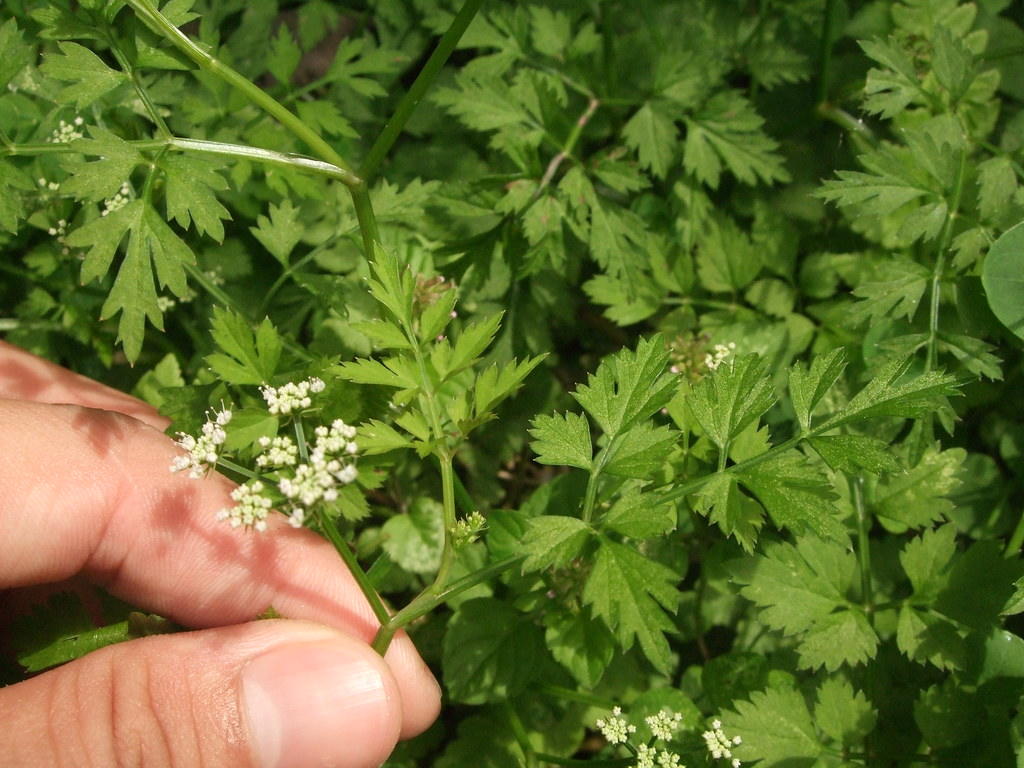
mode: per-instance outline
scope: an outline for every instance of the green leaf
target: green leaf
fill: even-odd
[[[824,618],[804,634],[798,646],[799,661],[798,666],[805,669],[816,669],[823,667],[829,671],[834,671],[845,665],[858,665],[875,658],[879,644],[879,639],[863,612],[854,610],[834,613]]]
[[[284,266],[288,267],[288,256],[305,233],[306,225],[299,218],[299,211],[287,198],[280,206],[270,205],[270,218],[261,214],[257,218],[257,226],[248,228],[255,238]]]
[[[296,105],[296,111],[303,122],[319,132],[332,136],[347,138],[358,138],[358,133],[332,102],[323,100],[311,101],[300,100]]]
[[[522,552],[528,555],[522,566],[524,573],[554,567],[563,567],[580,554],[584,546],[594,534],[593,529],[585,522],[578,518],[556,515],[544,515],[529,520],[528,527],[522,542]]]
[[[758,502],[742,493],[732,475],[728,473],[717,473],[699,490],[695,503],[695,510],[707,517],[721,529],[724,534],[731,536],[749,553],[753,552],[759,531],[764,522],[764,510]]]
[[[587,384],[578,386],[573,396],[594,418],[607,436],[612,437],[654,414],[670,400],[676,386],[675,376],[667,372],[668,354],[661,335],[640,341],[635,351],[625,349],[603,359],[596,372],[588,377]]]
[[[759,761],[758,765],[764,768],[814,764],[823,750],[804,698],[795,687],[773,687],[751,694],[749,701],[734,702],[735,713],[727,711],[722,714],[723,729],[728,736],[740,736],[742,743],[733,749],[733,754],[744,763]]]
[[[1018,189],[1018,182],[1012,163],[1007,156],[997,156],[980,162],[977,167],[978,179],[978,203],[979,211],[984,218],[989,219],[997,218],[1009,205]]]
[[[389,425],[374,418],[368,422],[360,426],[357,441],[361,455],[374,455],[402,448],[412,447],[412,442],[406,437]]]
[[[20,73],[23,68],[32,62],[34,52],[32,47],[24,42],[15,20],[10,17],[0,28],[0,51],[3,51],[3,56],[0,60],[0,92],[2,92],[13,78]]]
[[[688,403],[691,411],[709,438],[724,452],[732,439],[757,419],[774,404],[775,398],[771,380],[764,360],[755,355],[745,355],[727,361],[693,387]]]
[[[877,720],[877,712],[862,692],[855,692],[851,684],[844,679],[833,677],[825,680],[818,689],[814,711],[814,721],[817,727],[835,742],[848,747],[859,745],[874,730]]]
[[[643,493],[636,491],[628,491],[619,496],[611,508],[600,519],[601,526],[615,531],[631,538],[643,539],[665,535],[675,529],[677,524],[677,514],[672,504],[663,502],[656,493]]]
[[[628,650],[637,639],[643,652],[655,667],[665,673],[671,667],[671,653],[663,633],[675,631],[675,626],[665,611],[675,612],[680,596],[676,586],[679,579],[676,573],[664,565],[649,559],[631,547],[603,538],[583,593],[584,602],[591,605],[596,616],[603,619],[623,649]]]
[[[675,445],[679,436],[677,432],[665,425],[657,426],[645,422],[637,425],[622,433],[608,446],[603,469],[606,474],[621,477],[639,479],[653,479],[662,468]]]
[[[945,402],[945,398],[957,393],[955,378],[938,371],[929,371],[915,377],[906,377],[913,361],[892,361],[881,366],[873,379],[840,411],[815,430],[820,433],[833,429],[841,425],[871,418],[888,417],[916,418],[938,410]]]
[[[658,178],[665,178],[675,151],[678,133],[672,119],[665,115],[651,102],[646,102],[622,128],[622,138],[628,146],[637,151],[641,165],[647,168]]]
[[[531,39],[533,46],[538,52],[550,57],[559,57],[572,38],[572,27],[569,17],[564,13],[551,10],[541,6],[530,6]]]
[[[718,188],[723,169],[729,170],[743,184],[754,185],[760,182],[788,181],[790,177],[784,167],[782,157],[776,152],[778,144],[762,131],[763,120],[749,101],[737,91],[717,92],[696,112],[685,118],[687,133],[685,140],[684,166],[702,182],[713,188]]]
[[[990,248],[985,260],[982,271],[982,281],[989,306],[1000,322],[1019,338],[1024,339],[1024,221],[1003,233]]]
[[[567,669],[580,686],[586,689],[592,689],[598,684],[615,655],[616,645],[614,638],[604,624],[589,617],[586,611],[575,613],[561,611],[548,613],[544,619],[546,625],[545,642],[554,658]]]
[[[524,691],[542,671],[541,661],[546,655],[542,630],[506,603],[490,598],[476,598],[460,605],[449,622],[444,639],[442,664],[446,689],[453,700],[467,704],[480,704],[505,700]]]
[[[77,110],[81,111],[99,98],[121,85],[131,81],[126,73],[111,69],[93,52],[81,45],[71,42],[61,41],[57,43],[61,53],[47,53],[40,68],[43,73],[55,79],[71,83],[58,94],[57,99],[63,103],[74,103]]]
[[[20,192],[30,191],[34,189],[32,182],[22,171],[7,162],[0,160],[0,229],[16,234],[18,220],[24,217],[24,206]]]
[[[503,400],[516,391],[533,369],[545,359],[546,353],[519,362],[515,360],[503,366],[492,365],[483,370],[477,377],[474,386],[473,399],[475,416],[481,417],[491,411]]]
[[[119,193],[123,184],[128,181],[133,169],[144,160],[136,149],[114,134],[98,126],[89,126],[91,138],[74,141],[74,149],[82,154],[96,156],[100,159],[89,162],[69,158],[61,164],[70,175],[61,185],[61,190],[81,200],[93,202],[113,197]]]
[[[341,363],[335,369],[339,376],[347,380],[361,384],[373,384],[403,389],[413,390],[418,389],[420,385],[419,380],[407,362],[401,358],[389,357],[381,361],[369,359],[360,359]]]
[[[183,264],[194,264],[194,256],[189,248],[151,207],[141,200],[135,200],[103,217],[98,218],[69,234],[65,242],[72,247],[89,247],[82,268],[82,282],[86,283],[105,274],[109,270],[114,253],[123,237],[128,233],[128,244],[114,283],[101,311],[104,318],[121,313],[117,334],[128,360],[134,362],[140,354],[147,318],[157,329],[162,329],[162,314],[154,284],[154,272],[159,285],[168,287],[176,296],[185,297],[187,286]]]
[[[708,232],[702,237],[697,255],[698,276],[702,285],[710,291],[722,293],[734,293],[746,287],[760,272],[762,265],[762,249],[755,247],[749,236],[731,219],[724,217],[717,217],[709,221]]]
[[[435,573],[440,565],[444,539],[444,525],[441,505],[432,499],[418,498],[412,504],[407,513],[396,515],[385,522],[382,528],[382,547],[395,563],[411,573],[428,575]]]
[[[910,659],[921,664],[930,663],[941,670],[960,670],[966,668],[968,661],[968,646],[962,634],[954,622],[932,611],[919,609],[904,603],[900,608],[897,625],[896,639],[899,650]]]
[[[399,327],[388,321],[382,320],[372,320],[374,321],[354,322],[349,324],[351,328],[369,337],[374,342],[374,346],[379,349],[411,349],[411,345],[405,334]]]
[[[933,601],[939,590],[945,582],[945,574],[948,566],[956,551],[956,529],[955,524],[949,523],[936,529],[925,531],[921,536],[911,539],[902,550],[899,557],[902,566],[912,584],[915,596],[929,602]]]
[[[999,620],[999,616],[1009,607],[1016,594],[1016,583],[1024,574],[1024,562],[1019,558],[1007,558],[1003,556],[1000,542],[992,540],[977,541],[960,555],[954,558],[948,573],[948,580],[940,592],[934,605],[935,610],[962,624],[975,629],[986,631]]]
[[[948,93],[951,102],[955,104],[962,99],[976,76],[976,70],[974,56],[961,39],[955,35],[944,25],[937,25],[932,39],[933,51],[931,63],[934,74],[939,83]]]
[[[913,319],[931,279],[931,272],[923,266],[907,258],[895,256],[878,264],[867,281],[860,283],[854,291],[854,295],[861,299],[852,308],[852,318],[856,323],[870,318],[877,319],[885,317],[905,317],[908,321]]]
[[[886,526],[898,531],[924,527],[949,515],[954,508],[954,503],[947,498],[960,484],[958,472],[966,457],[966,452],[958,447],[941,452],[937,446],[931,446],[925,451],[916,465],[905,472],[887,476],[880,480],[869,495],[871,505],[878,517]]]
[[[266,62],[267,70],[282,84],[288,85],[301,59],[302,52],[289,31],[288,25],[282,23],[278,28],[277,34],[271,41],[267,55]]]
[[[215,305],[211,323],[211,334],[220,351],[207,356],[205,360],[222,380],[238,385],[256,385],[268,383],[274,376],[281,354],[283,343],[270,321],[266,317],[255,333],[248,321],[239,314]]]
[[[768,511],[777,526],[787,528],[798,534],[810,531],[823,538],[845,543],[847,539],[846,530],[838,520],[833,502],[836,496],[827,478],[800,453],[790,450],[735,473],[741,482],[752,492]]]
[[[223,220],[231,220],[230,212],[217,200],[216,192],[227,190],[228,185],[218,172],[219,164],[187,154],[167,154],[160,160],[160,167],[164,172],[166,181],[165,196],[168,217],[176,220],[179,226],[186,229],[192,221],[197,231],[208,235],[219,243],[223,242],[224,236]]]
[[[535,461],[542,464],[573,466],[589,471],[592,465],[593,453],[589,424],[582,414],[566,413],[549,416],[542,414],[533,420],[530,434],[535,438],[530,447],[537,455]]]
[[[853,475],[866,471],[876,475],[888,472],[897,472],[900,468],[900,464],[885,441],[873,437],[858,435],[834,435],[809,438],[808,442],[831,468]]]
[[[865,90],[867,97],[864,102],[865,109],[884,118],[891,118],[905,110],[910,104],[927,98],[922,89],[916,68],[913,62],[895,37],[891,37],[887,40],[859,41],[860,46],[869,57],[883,65],[886,69],[873,68],[868,72]]]
[[[812,362],[809,369],[801,363],[794,365],[789,374],[789,390],[792,403],[803,432],[809,431],[814,410],[845,370],[847,363],[845,350],[840,347],[824,355],[816,356]]]
[[[453,346],[451,356],[445,369],[439,372],[443,379],[474,364],[482,353],[491,343],[500,326],[503,313],[496,313],[480,321],[470,323],[465,326]]]

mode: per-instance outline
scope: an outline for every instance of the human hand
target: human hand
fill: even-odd
[[[0,605],[15,598],[19,588],[61,581],[79,574],[127,601],[201,631],[149,637],[109,647],[0,691],[0,750],[4,766],[226,766],[245,768],[363,767],[381,764],[399,739],[411,737],[428,727],[439,711],[439,687],[407,637],[398,635],[383,660],[367,646],[378,624],[355,582],[330,545],[308,530],[294,530],[282,519],[258,537],[217,522],[215,513],[230,502],[231,482],[216,474],[198,482],[167,470],[179,450],[161,431],[167,422],[145,404],[0,342],[0,441],[0,591]],[[289,619],[251,621],[270,606]]]

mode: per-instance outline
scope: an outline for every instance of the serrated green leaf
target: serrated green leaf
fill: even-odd
[[[529,6],[532,45],[538,52],[551,57],[559,57],[572,38],[572,28],[569,17],[564,13],[556,11],[540,6]]]
[[[954,558],[948,572],[947,582],[939,593],[934,606],[935,610],[968,627],[986,631],[998,621],[999,617],[1011,603],[1016,593],[1016,583],[1024,574],[1024,564],[1019,557],[1010,558],[1004,557],[1000,542],[992,540],[975,541],[965,552]]]
[[[281,24],[270,44],[266,62],[267,69],[276,78],[279,83],[287,85],[290,81],[301,59],[302,52],[286,24]]]
[[[490,598],[477,598],[461,604],[449,622],[444,639],[442,664],[446,689],[454,700],[468,704],[502,701],[521,693],[543,671],[539,661],[546,655],[542,630],[506,603]]]
[[[843,679],[832,677],[822,682],[817,691],[814,718],[817,728],[837,743],[850,747],[858,745],[874,730],[877,720],[877,712],[862,692],[854,690],[850,683]]]
[[[419,380],[407,367],[401,358],[388,357],[381,361],[370,359],[358,359],[341,363],[336,367],[337,374],[346,380],[361,384],[373,384],[403,389],[413,390],[419,388]]]
[[[447,290],[441,292],[433,303],[426,307],[420,315],[418,336],[424,340],[434,339],[441,334],[450,322],[458,295],[455,290]]]
[[[606,513],[601,516],[600,521],[601,526],[615,531],[631,538],[642,539],[665,535],[675,529],[677,522],[677,515],[672,504],[663,502],[657,494],[634,491],[627,491],[620,496]]]
[[[843,542],[847,540],[846,530],[837,518],[833,501],[836,496],[826,477],[800,453],[791,451],[783,453],[736,473],[741,483],[751,491],[768,511],[776,525],[789,529],[798,534],[810,531],[822,538]]]
[[[208,235],[219,243],[225,238],[223,221],[231,219],[230,213],[217,199],[216,192],[228,189],[228,184],[217,171],[218,165],[203,159],[188,155],[168,155],[161,158],[160,167],[164,172],[166,181],[165,196],[168,217],[176,220],[179,226],[186,229],[192,221],[197,231]]]
[[[590,525],[578,518],[556,515],[546,515],[530,519],[522,543],[522,551],[528,556],[523,564],[523,573],[552,567],[562,567],[579,555],[585,545],[595,533]]]
[[[899,557],[902,566],[913,587],[915,595],[930,602],[944,583],[946,570],[956,550],[956,528],[954,524],[949,523],[936,529],[925,531],[921,536],[911,539],[902,550]]]
[[[233,410],[224,446],[226,450],[233,451],[250,448],[260,437],[273,437],[277,435],[279,423],[277,416],[269,414],[265,408],[247,408]]]
[[[70,175],[61,185],[62,191],[81,200],[93,202],[113,197],[119,193],[123,184],[128,180],[133,170],[143,159],[136,149],[116,135],[98,126],[89,126],[91,138],[74,141],[74,149],[78,152],[100,158],[89,162],[70,158],[61,164]]]
[[[925,451],[916,465],[904,472],[887,476],[880,480],[870,494],[872,507],[882,522],[898,530],[921,528],[947,516],[954,508],[953,502],[946,497],[960,485],[958,472],[966,457],[965,450],[958,448],[940,451],[935,445]]]
[[[744,763],[756,761],[766,768],[799,764],[813,765],[823,750],[804,698],[795,687],[774,687],[751,694],[749,701],[734,702],[735,712],[726,711],[722,716],[723,729],[728,736],[739,736],[742,743],[733,749],[733,754]]]
[[[1018,188],[1017,177],[1010,159],[1005,156],[997,156],[980,162],[977,167],[978,181],[978,208],[982,216],[989,219],[994,218],[1003,212],[1011,201]]]
[[[709,99],[700,109],[685,118],[687,129],[684,153],[684,166],[702,182],[713,188],[718,187],[723,169],[728,170],[741,182],[750,185],[789,180],[789,175],[777,150],[778,144],[762,131],[763,120],[748,100],[737,91],[720,91]]]
[[[603,619],[623,649],[627,650],[638,640],[645,655],[658,670],[665,672],[671,667],[670,649],[663,633],[675,631],[675,626],[665,611],[675,612],[680,596],[676,586],[679,578],[671,569],[644,556],[631,547],[603,538],[583,593],[584,602],[591,605],[596,616]]]
[[[396,515],[387,520],[381,529],[382,537],[381,546],[393,561],[409,572],[420,574],[431,574],[437,571],[440,564],[444,540],[444,525],[441,504],[425,497],[414,500],[407,513]]]
[[[0,51],[3,51],[3,56],[0,60],[0,91],[6,89],[8,83],[26,66],[32,62],[33,56],[33,48],[24,42],[15,19],[9,18],[0,28]]]
[[[622,128],[622,137],[626,144],[637,152],[641,165],[647,168],[658,178],[665,178],[674,154],[677,143],[678,132],[672,120],[650,102],[646,102]]]
[[[720,528],[725,535],[734,537],[739,544],[749,553],[753,552],[760,529],[764,522],[764,510],[758,502],[742,493],[733,477],[727,473],[718,473],[702,486],[696,497],[695,508],[700,514],[706,516]]]
[[[24,217],[24,206],[20,192],[32,190],[33,186],[29,178],[21,171],[7,162],[0,160],[0,229],[16,234],[18,220]]]
[[[585,611],[571,613],[562,611],[548,613],[545,617],[545,642],[553,657],[568,670],[575,680],[586,689],[591,689],[598,684],[615,655],[616,646],[614,638],[604,624],[589,617]]]
[[[928,99],[922,89],[914,63],[895,37],[891,37],[887,40],[859,41],[860,46],[868,56],[885,67],[885,69],[872,68],[868,73],[865,88],[866,98],[864,104],[866,110],[886,118],[891,118],[904,110],[912,103]]]
[[[237,313],[215,305],[211,322],[211,334],[220,351],[204,358],[209,366],[225,381],[239,385],[256,385],[269,383],[276,371],[282,349],[282,341],[268,318],[264,319],[257,332],[253,331],[248,321]]]
[[[289,254],[301,239],[305,231],[305,224],[299,220],[299,210],[292,205],[291,201],[286,199],[281,205],[270,205],[268,217],[261,214],[257,218],[257,226],[248,228],[254,236],[283,266],[287,267]]]
[[[874,269],[869,279],[859,284],[853,294],[860,299],[852,309],[853,319],[858,322],[869,318],[904,317],[908,320],[912,319],[918,308],[931,279],[931,272],[923,266],[909,259],[897,256],[885,260]]]
[[[840,611],[823,618],[803,635],[798,646],[798,667],[815,670],[823,667],[829,671],[834,671],[845,665],[855,666],[873,659],[878,651],[879,639],[862,611]]]
[[[640,423],[621,433],[608,445],[603,471],[607,474],[620,477],[639,479],[653,479],[662,468],[678,439],[678,433],[664,425],[655,426],[649,423]]]
[[[492,410],[503,400],[516,391],[526,378],[545,358],[545,354],[526,359],[521,362],[513,361],[503,366],[492,365],[483,370],[476,378],[473,392],[474,414],[479,418]]]
[[[897,472],[900,468],[900,464],[885,441],[872,437],[860,435],[833,435],[810,438],[808,442],[829,466],[833,469],[855,475],[862,471],[866,471],[876,475],[888,472]]]
[[[931,40],[933,51],[931,63],[934,74],[939,83],[948,93],[951,102],[955,104],[962,99],[976,75],[974,56],[961,39],[955,35],[945,25],[937,25]]]
[[[297,102],[296,111],[303,122],[319,132],[332,136],[347,138],[358,138],[359,134],[356,130],[332,102],[320,100],[314,101],[302,101]],[[380,210],[386,214],[389,210],[383,205]]]
[[[61,41],[57,43],[61,53],[50,53],[46,55],[40,68],[43,73],[55,79],[71,83],[62,90],[57,98],[64,103],[74,103],[77,110],[81,111],[101,97],[121,85],[130,82],[127,73],[109,68],[100,57],[87,48],[74,42]]]
[[[578,386],[573,396],[594,418],[608,436],[613,437],[656,412],[672,398],[676,384],[675,377],[666,371],[668,354],[661,336],[656,336],[640,341],[635,351],[625,349],[603,359],[596,372],[588,377],[587,384]]]
[[[382,349],[410,349],[411,345],[404,333],[399,327],[388,321],[380,320],[350,323],[350,327],[367,336],[374,342],[375,347]]]
[[[896,640],[899,650],[910,659],[921,664],[930,663],[939,669],[946,670],[964,669],[968,663],[968,646],[962,634],[954,623],[942,616],[931,611],[918,609],[904,603],[900,608],[897,624]]]
[[[847,363],[845,350],[840,347],[826,354],[815,357],[809,369],[801,363],[794,365],[789,374],[789,390],[792,403],[801,427],[806,433],[810,428],[814,410],[845,370]]]
[[[438,372],[445,378],[474,364],[477,359],[490,344],[500,326],[503,313],[496,313],[480,321],[466,324],[452,348],[452,353],[445,370]]]
[[[945,398],[957,393],[955,379],[939,371],[929,371],[915,377],[906,377],[912,362],[895,360],[880,367],[874,378],[840,411],[815,430],[821,433],[845,424],[871,418],[894,417],[916,418],[935,411],[945,402]]]
[[[732,439],[774,404],[775,398],[771,380],[768,375],[766,362],[755,355],[745,355],[725,362],[694,386],[688,399],[689,408],[709,438],[723,451]]]
[[[370,421],[360,426],[357,441],[361,454],[370,455],[385,453],[389,451],[412,446],[412,442],[389,425],[372,418]]]
[[[183,265],[194,263],[194,254],[152,208],[141,200],[134,200],[105,217],[98,218],[69,234],[65,242],[72,247],[90,247],[82,266],[82,281],[88,282],[107,273],[119,242],[128,234],[128,243],[114,283],[101,311],[104,318],[121,312],[117,334],[128,359],[134,363],[140,353],[147,319],[156,327],[162,329],[162,316],[154,283],[154,266],[156,282],[162,287],[167,286],[176,296],[183,297],[188,290]]]
[[[1024,339],[1024,221],[1003,233],[990,248],[985,260],[982,271],[982,281],[989,306],[998,320],[1019,338]]]
[[[537,454],[535,461],[542,464],[573,466],[589,471],[592,465],[593,453],[589,424],[585,416],[569,412],[561,415],[557,414],[551,416],[541,415],[534,419],[530,433],[534,438],[530,448]]]
[[[710,291],[724,293],[734,293],[746,287],[760,272],[762,263],[761,249],[755,246],[747,234],[731,219],[724,217],[716,217],[708,221],[708,230],[700,240],[697,255],[697,271],[701,284]]]

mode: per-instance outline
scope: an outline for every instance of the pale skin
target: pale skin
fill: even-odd
[[[217,474],[197,481],[167,469],[178,450],[162,431],[168,423],[149,405],[0,342],[0,591],[0,624],[35,586],[82,577],[131,603],[198,631],[148,637],[104,649],[0,691],[0,752],[5,766],[151,766],[155,768],[301,768],[306,765],[357,768],[380,765],[398,740],[423,732],[438,715],[441,692],[407,636],[398,635],[383,660],[368,647],[378,624],[355,582],[330,545],[308,530],[293,530],[281,517],[263,534],[228,527],[215,514],[230,503],[231,482]],[[270,605],[287,620],[254,621]]]

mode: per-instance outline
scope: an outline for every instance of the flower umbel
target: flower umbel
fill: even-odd
[[[228,409],[223,409],[212,414],[203,425],[201,435],[197,437],[179,432],[176,444],[188,453],[176,457],[171,464],[171,472],[188,470],[190,477],[197,479],[206,475],[217,463],[221,448],[227,437],[224,427],[230,422],[233,413]]]
[[[630,734],[635,733],[636,727],[628,722],[622,715],[621,707],[617,706],[613,708],[611,717],[599,719],[595,722],[597,727],[608,742],[612,744],[618,744],[626,742]]]
[[[267,527],[266,518],[272,506],[272,500],[263,494],[264,488],[263,482],[258,481],[252,481],[233,490],[231,494],[232,499],[237,502],[234,507],[222,509],[218,513],[217,517],[221,520],[228,520],[232,527],[251,527],[258,531],[265,531]]]
[[[707,354],[704,361],[706,368],[710,371],[714,371],[734,353],[736,348],[735,342],[730,342],[727,344],[716,344],[713,348],[712,352]]]
[[[275,415],[287,415],[294,411],[310,407],[312,401],[310,394],[315,394],[324,391],[325,385],[322,380],[314,377],[298,383],[289,382],[277,388],[265,385],[259,389],[267,404],[269,413]]]
[[[662,709],[658,714],[646,717],[645,721],[654,736],[659,739],[666,741],[671,740],[675,730],[679,729],[682,719],[682,714],[677,712],[672,712],[667,709]]]
[[[711,724],[711,729],[706,731],[702,735],[708,751],[713,759],[731,759],[731,768],[740,768],[742,762],[732,756],[732,747],[737,746],[743,742],[740,736],[728,737],[722,729],[722,722],[716,718]]]

